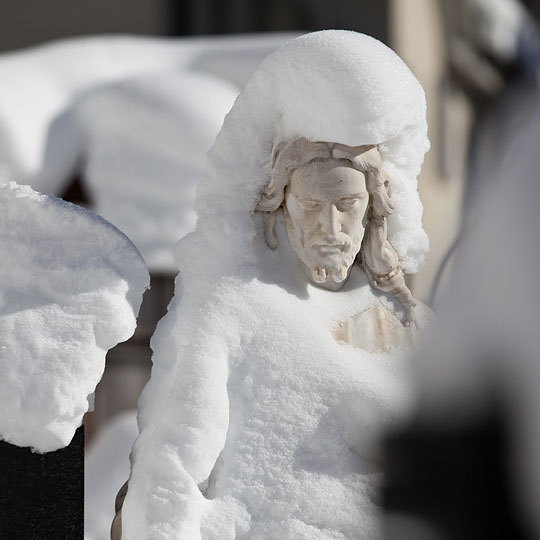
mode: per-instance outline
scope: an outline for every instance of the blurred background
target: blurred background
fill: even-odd
[[[105,524],[112,516],[112,496],[128,475],[128,452],[136,432],[134,410],[151,368],[149,340],[173,293],[175,267],[172,246],[194,226],[193,200],[197,174],[203,169],[205,156],[237,94],[264,57],[291,37],[309,31],[334,28],[349,29],[372,35],[392,47],[410,67],[427,93],[430,147],[418,182],[424,209],[423,222],[432,246],[425,268],[408,281],[415,296],[435,308],[447,289],[457,250],[484,192],[496,183],[513,136],[522,129],[536,98],[540,64],[540,1],[532,0],[131,0],[52,0],[45,2],[34,0],[2,1],[0,27],[0,179],[16,181],[94,209],[126,233],[143,253],[152,275],[152,286],[145,297],[135,338],[109,352],[104,378],[96,391],[94,411],[86,415],[88,475],[87,540],[105,538]]]

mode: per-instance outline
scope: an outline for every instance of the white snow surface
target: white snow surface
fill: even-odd
[[[345,31],[329,31],[303,36],[283,46],[263,63],[234,104],[208,157],[207,168],[197,187],[197,229],[178,243],[176,293],[152,340],[154,370],[139,402],[139,436],[133,448],[131,481],[123,509],[123,540],[343,540],[379,538],[377,483],[381,468],[376,442],[381,426],[394,423],[409,406],[406,351],[396,348],[389,354],[371,353],[335,342],[330,330],[339,322],[379,303],[401,314],[399,306],[390,297],[372,289],[360,267],[355,267],[345,288],[335,293],[310,286],[287,239],[282,218],[277,225],[279,248],[272,252],[263,241],[261,217],[253,212],[263,187],[270,177],[270,157],[275,141],[300,137],[351,144],[380,143],[398,206],[391,235],[411,272],[421,265],[427,242],[420,224],[421,207],[416,190],[416,177],[427,146],[424,93],[408,69],[390,49],[370,37]],[[418,305],[417,314],[421,326],[426,326],[427,308]]]
[[[0,438],[16,445],[28,446],[41,453],[55,450],[68,445],[88,408],[88,396],[93,392],[103,373],[106,352],[118,343],[129,338],[134,332],[138,310],[149,279],[142,257],[127,237],[100,217],[91,212],[48,195],[38,194],[29,187],[12,183],[0,185],[0,251],[5,262],[0,279],[0,363],[2,375],[0,379]]]
[[[168,73],[180,73],[187,70],[216,76],[238,87],[243,86],[263,57],[283,43],[289,34],[278,34],[252,36],[181,39],[166,39],[126,36],[103,36],[69,39],[0,55],[0,142],[0,167],[16,178],[23,178],[39,190],[54,192],[58,182],[63,180],[71,164],[61,159],[48,160],[48,134],[55,120],[79,95],[104,86],[145,75],[157,75]],[[67,137],[62,141],[68,145],[73,142]]]
[[[236,96],[261,61],[293,34],[278,33],[229,37],[162,39],[125,36],[105,36],[71,39],[0,56],[0,178],[29,184],[39,191],[60,195],[68,182],[75,176],[81,177],[94,205],[93,209],[127,234],[141,252],[152,271],[173,272],[176,268],[171,250],[176,242],[194,227],[193,202],[195,180],[204,167],[205,156]]]
[[[136,244],[150,269],[173,273],[177,270],[172,249],[178,240],[193,230],[195,223],[194,203],[196,179],[204,167],[205,157],[238,93],[238,88],[212,75],[188,71],[180,73],[166,73],[129,79],[88,93],[74,105],[66,116],[65,122],[81,141],[81,151],[84,167],[82,174],[95,211],[127,234]]]

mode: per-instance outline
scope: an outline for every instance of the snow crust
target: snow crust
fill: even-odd
[[[149,282],[147,270],[139,253],[130,241],[114,227],[93,213],[50,196],[37,193],[27,186],[19,186],[12,182],[0,185],[0,252],[5,263],[0,271],[0,363],[2,374],[0,381],[0,437],[13,444],[31,447],[40,453],[55,450],[68,445],[88,408],[88,397],[94,390],[102,375],[106,351],[133,334],[143,293]]]
[[[132,451],[132,471],[122,515],[124,540],[281,540],[378,539],[377,482],[381,469],[376,440],[382,426],[395,423],[409,406],[406,351],[395,348],[390,354],[370,353],[335,341],[330,331],[337,323],[378,304],[403,316],[393,299],[371,288],[359,267],[353,268],[350,279],[339,293],[310,286],[287,239],[282,217],[277,222],[278,249],[272,252],[263,241],[261,216],[254,214],[255,205],[270,176],[271,151],[276,141],[300,137],[351,144],[380,143],[398,207],[392,226],[392,239],[411,272],[420,267],[427,245],[420,223],[421,208],[416,190],[416,177],[427,146],[424,93],[415,78],[395,54],[376,40],[353,32],[329,31],[303,36],[283,46],[262,64],[228,113],[198,186],[196,209],[198,216],[197,229],[179,242],[176,254],[180,272],[168,314],[161,320],[151,343],[154,351],[152,376],[141,397],[138,417],[140,433]],[[423,328],[429,316],[427,308],[418,305],[417,316]]]

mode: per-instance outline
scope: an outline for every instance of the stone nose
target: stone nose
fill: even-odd
[[[322,232],[326,233],[328,236],[333,237],[337,235],[337,233],[341,231],[341,224],[340,219],[339,212],[337,208],[334,204],[327,204],[323,209],[319,217],[319,221]]]

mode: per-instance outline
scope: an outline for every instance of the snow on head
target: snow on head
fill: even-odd
[[[405,347],[399,346],[384,352],[376,348],[356,348],[337,341],[332,332],[342,321],[368,313],[382,313],[395,318],[403,314],[394,298],[373,289],[357,264],[343,288],[336,293],[310,285],[289,242],[281,215],[276,226],[278,248],[272,251],[263,240],[261,215],[254,211],[270,175],[274,145],[301,137],[349,145],[378,144],[398,207],[394,217],[392,239],[409,272],[421,266],[426,245],[420,222],[421,208],[416,190],[416,177],[427,145],[424,95],[416,80],[392,51],[373,39],[350,32],[332,31],[307,35],[285,45],[264,62],[234,104],[215,143],[197,188],[197,229],[179,242],[176,252],[180,272],[176,282],[176,295],[151,341],[154,352],[152,376],[141,397],[138,417],[140,433],[132,451],[132,470],[122,514],[123,538],[163,540],[288,540],[373,539],[378,537],[376,484],[381,468],[375,442],[382,425],[394,422],[408,405]],[[419,326],[425,325],[426,311],[417,306]]]
[[[130,337],[136,327],[136,318],[144,290],[148,284],[148,275],[142,258],[128,239],[116,229],[93,213],[50,196],[38,194],[28,187],[12,183],[0,185],[0,249],[5,263],[0,271],[0,321],[2,377],[0,381],[0,400],[3,413],[0,422],[0,438],[20,446],[29,446],[40,452],[53,451],[68,444],[88,408],[88,397],[94,390],[102,375],[107,350]]]
[[[425,153],[428,148],[425,98],[423,89],[408,68],[392,50],[371,37],[347,31],[326,31],[306,35],[290,42],[268,57],[254,75],[225,120],[224,127],[209,157],[209,168],[199,181],[196,211],[200,222],[211,221],[219,228],[244,217],[252,210],[270,176],[272,148],[282,141],[289,141],[302,137],[314,141],[336,142],[352,146],[377,144],[383,159],[383,165],[390,178],[390,186],[396,209],[389,219],[389,240],[398,253],[406,273],[415,273],[422,267],[428,247],[428,240],[421,224],[422,207],[418,196],[416,179]],[[230,181],[225,183],[218,179],[226,168],[230,170]],[[236,142],[231,150],[231,140]],[[215,216],[222,216],[218,223]]]

